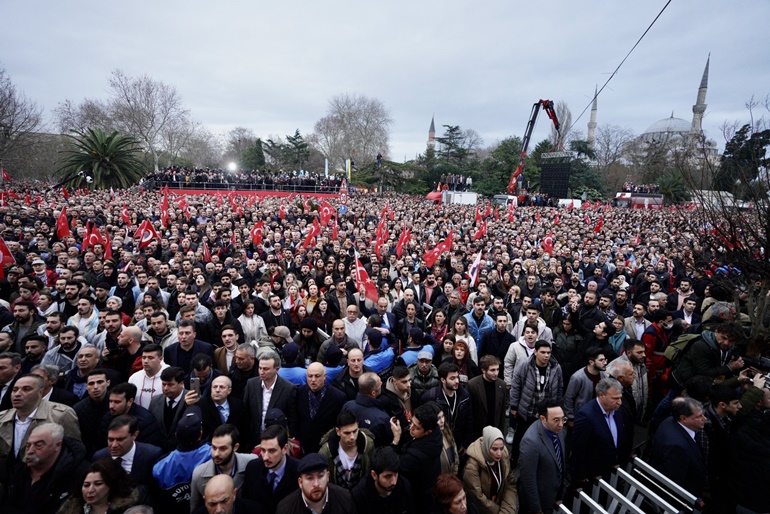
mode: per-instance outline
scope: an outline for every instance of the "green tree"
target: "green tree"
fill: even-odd
[[[63,165],[59,170],[65,180],[74,186],[83,186],[95,189],[118,188],[127,188],[137,183],[145,175],[145,168],[141,160],[141,154],[138,141],[132,137],[115,132],[108,134],[99,129],[88,129],[73,135],[67,136],[73,145],[72,149],[64,151]],[[88,177],[92,179],[89,183]]]
[[[469,150],[464,147],[465,139],[463,133],[458,125],[452,126],[448,125],[444,125],[445,131],[443,136],[435,139],[441,144],[438,154],[439,158],[449,163],[457,165],[462,164],[469,155]]]
[[[665,204],[671,205],[682,202],[691,200],[691,195],[684,178],[680,173],[670,173],[658,179],[659,193],[663,195]]]
[[[365,184],[371,187],[377,187],[378,191],[393,190],[400,192],[425,193],[430,189],[419,176],[425,172],[416,162],[398,163],[382,159],[379,170],[374,162],[367,163],[356,170],[353,179],[356,184]]]
[[[286,135],[286,143],[284,147],[284,153],[287,158],[287,163],[297,169],[303,169],[303,163],[307,162],[310,156],[309,145],[300,133],[299,129],[296,129],[293,136]]]
[[[737,193],[742,197],[746,197],[746,186],[756,180],[759,175],[761,169],[770,170],[770,160],[767,156],[767,148],[770,144],[770,129],[759,131],[753,131],[751,125],[747,124],[742,126],[726,144],[719,168],[715,173],[714,182],[714,189]]]
[[[583,159],[576,158],[571,161],[571,168],[569,182],[569,189],[573,198],[579,196],[586,191],[596,191],[600,197],[604,197],[606,190],[605,183],[603,178],[596,169],[591,167],[587,161]]]
[[[518,136],[512,136],[503,140],[480,165],[481,170],[479,176],[474,182],[474,190],[482,194],[493,195],[502,193],[506,191],[511,175],[517,168],[521,153],[522,141]],[[539,178],[534,178],[532,169],[536,169],[530,157],[525,160],[524,176],[525,184],[528,177],[530,181],[535,180],[539,183]]]
[[[265,158],[263,146],[261,139],[257,138],[255,142],[247,148],[245,150],[242,154],[240,159],[241,167],[253,170],[259,169],[265,165]]]

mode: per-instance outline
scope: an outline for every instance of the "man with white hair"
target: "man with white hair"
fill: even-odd
[[[7,490],[8,494],[4,502],[4,512],[11,512],[45,514],[56,514],[63,502],[75,488],[76,483],[81,480],[88,468],[88,463],[85,459],[85,447],[78,439],[65,436],[65,430],[61,425],[54,423],[43,423],[30,430],[22,459],[24,465],[16,467],[17,471],[10,476]]]

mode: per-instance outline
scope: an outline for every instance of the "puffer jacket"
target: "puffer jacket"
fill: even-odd
[[[335,429],[330,429],[322,438],[320,442],[321,446],[318,453],[329,461],[330,482],[339,485],[341,485],[337,475],[337,467],[334,460],[338,457],[340,439],[337,435]],[[371,456],[375,447],[373,434],[365,429],[360,429],[356,442],[358,453],[361,457],[361,477],[367,477],[371,468]]]
[[[511,471],[508,450],[504,448],[502,458],[500,462],[502,481],[501,487],[493,501],[492,490],[496,483],[486,462],[482,449],[483,437],[479,437],[469,447],[466,454],[468,459],[464,469],[463,480],[469,501],[476,506],[480,514],[513,514],[517,512],[518,499],[515,476]]]
[[[514,372],[512,379],[510,395],[510,405],[512,410],[517,410],[519,416],[525,418],[529,417],[529,411],[534,407],[533,403],[537,382],[537,371],[535,361],[536,355],[532,354],[528,361],[519,363]],[[550,359],[548,363],[544,399],[552,399],[560,402],[563,398],[563,379],[560,366],[554,359]]]
[[[432,365],[430,370],[427,376],[423,376],[418,369],[418,364],[416,363],[408,367],[410,374],[410,379],[412,383],[412,396],[413,402],[418,402],[427,391],[440,385],[440,381],[436,367]]]

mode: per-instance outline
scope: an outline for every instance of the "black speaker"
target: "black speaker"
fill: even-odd
[[[568,194],[569,180],[571,166],[569,162],[556,162],[552,163],[544,162],[541,167],[540,189],[541,193],[549,195],[552,198],[562,199],[567,198]]]

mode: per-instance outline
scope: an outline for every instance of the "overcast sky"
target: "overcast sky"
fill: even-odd
[[[292,134],[297,127],[305,135],[326,111],[328,99],[337,93],[357,93],[380,99],[393,115],[390,158],[400,161],[424,151],[431,115],[435,113],[438,133],[446,123],[476,130],[488,146],[510,135],[522,135],[533,103],[541,98],[567,102],[575,119],[589,101],[597,83],[601,86],[666,2],[662,0],[459,1],[430,2],[395,0],[384,2],[329,0],[282,2],[251,1],[137,0],[126,2],[4,0],[0,5],[0,62],[20,89],[50,112],[60,101],[106,96],[108,74],[117,67],[130,75],[146,74],[177,87],[193,117],[217,133],[242,125],[262,136]],[[711,61],[704,130],[723,147],[719,128],[722,122],[749,118],[744,104],[752,95],[763,97],[770,92],[770,1],[674,0],[599,98],[598,123],[618,125],[640,134],[655,121],[672,115],[689,120],[708,53]],[[548,136],[548,120],[541,118],[532,143]],[[586,132],[588,111],[574,128]]]

